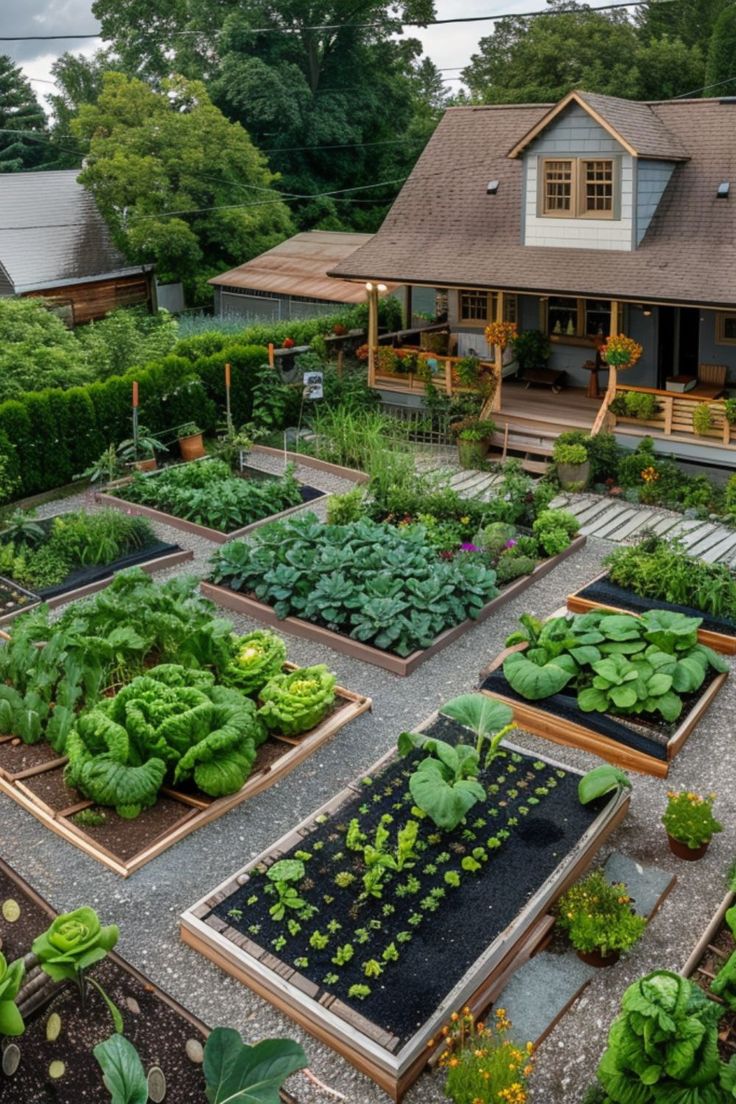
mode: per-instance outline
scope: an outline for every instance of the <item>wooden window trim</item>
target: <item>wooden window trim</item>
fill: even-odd
[[[621,183],[620,157],[612,156],[596,156],[591,155],[583,157],[546,156],[538,157],[537,208],[537,217],[582,220],[594,220],[611,221],[620,219],[620,205]],[[586,172],[584,166],[595,161],[610,162],[612,169],[612,206],[610,211],[585,211]],[[548,164],[565,162],[571,164],[571,207],[569,211],[547,210],[546,203],[546,180]]]
[[[484,289],[467,287],[458,289],[458,300],[457,325],[466,328],[475,328],[484,330],[488,323],[495,320],[495,293],[492,289],[486,291],[486,318],[482,320],[478,319],[467,318],[462,315],[463,294],[469,294],[480,295],[484,293]],[[518,320],[518,295],[504,294],[504,320],[509,320],[508,316],[512,313],[510,304],[513,302],[513,320]]]
[[[732,319],[736,321],[736,312],[719,311],[716,316],[716,343],[721,345],[736,346],[736,338],[726,336],[725,328],[727,319]]]
[[[551,343],[556,344],[594,348],[598,343],[595,336],[589,336],[584,333],[585,323],[585,307],[586,297],[565,296],[561,295],[552,297],[574,299],[576,303],[576,329],[575,334],[555,334],[549,333],[549,297],[541,299],[539,305],[540,329],[548,338]],[[619,331],[623,330],[623,321],[622,304],[619,304]],[[613,299],[607,302],[613,303]]]

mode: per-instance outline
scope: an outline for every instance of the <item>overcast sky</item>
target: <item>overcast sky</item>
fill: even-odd
[[[98,25],[91,11],[92,0],[0,0],[0,26],[2,35],[23,35],[82,34],[96,32]],[[423,31],[409,28],[408,33],[421,39],[427,53],[440,68],[465,66],[477,47],[479,38],[491,32],[492,22],[434,26]],[[67,50],[90,54],[101,44],[101,40],[72,41],[0,43],[0,52],[6,53],[22,66],[28,77],[34,80],[33,87],[40,97],[49,92],[50,68],[57,56]],[[436,0],[437,18],[449,18],[486,14],[490,12],[518,12],[539,8],[541,0]],[[443,73],[450,89],[459,88],[458,71]]]

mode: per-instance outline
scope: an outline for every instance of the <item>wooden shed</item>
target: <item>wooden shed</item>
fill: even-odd
[[[139,305],[153,306],[153,273],[151,265],[129,265],[116,247],[91,194],[77,182],[78,170],[0,174],[0,296],[41,296],[57,305],[64,319],[72,325],[100,319],[116,307]]]

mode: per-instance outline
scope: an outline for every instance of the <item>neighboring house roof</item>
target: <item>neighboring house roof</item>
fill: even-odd
[[[77,182],[78,170],[0,173],[0,267],[5,271],[14,292],[18,294],[91,281],[105,277],[137,273],[151,266],[130,266],[113,244],[109,232],[90,192]]]
[[[572,103],[577,103],[633,156],[652,159],[662,159],[671,161],[688,160],[688,153],[678,137],[669,130],[650,104],[600,94],[573,91],[551,108],[511,150],[508,157],[515,158],[556,118]]]
[[[522,240],[522,160],[510,160],[507,152],[547,116],[551,105],[520,105],[452,108],[447,111],[381,227],[369,243],[331,271],[340,278],[387,280],[436,286],[474,286],[543,293],[556,290],[584,296],[643,301],[665,301],[731,307],[736,303],[736,103],[708,99],[655,102],[646,105],[687,152],[689,160],[678,164],[641,245],[631,251],[525,246]],[[728,200],[716,199],[717,185],[730,179],[731,195]],[[485,195],[489,180],[499,180],[497,195]]]
[[[316,230],[297,234],[268,251],[238,267],[210,279],[209,283],[224,288],[251,289],[283,296],[294,295],[345,303],[363,303],[366,296],[365,288],[352,282],[330,279],[327,275],[328,270],[371,241],[373,235],[367,234]]]

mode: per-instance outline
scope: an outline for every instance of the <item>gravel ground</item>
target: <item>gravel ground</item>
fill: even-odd
[[[420,722],[448,698],[475,687],[479,670],[497,654],[522,611],[547,616],[562,605],[566,595],[596,575],[610,544],[589,540],[588,545],[482,625],[477,626],[405,680],[297,638],[290,638],[290,658],[299,663],[328,662],[343,685],[373,697],[373,710],[343,729],[334,741],[277,785],[179,843],[125,882],[54,835],[0,794],[0,835],[2,855],[61,912],[87,903],[121,927],[120,953],[208,1023],[236,1026],[248,1040],[285,1033],[304,1042],[315,1074],[344,1094],[349,1104],[383,1104],[388,1098],[369,1080],[179,941],[177,919],[181,912],[233,873],[366,768],[393,745],[399,732]],[[536,1104],[580,1101],[594,1074],[608,1027],[626,985],[649,969],[680,967],[724,894],[726,872],[736,851],[736,797],[733,711],[736,707],[736,684],[727,685],[675,762],[668,781],[635,775],[630,816],[607,844],[600,858],[615,848],[645,864],[655,864],[678,875],[678,881],[637,948],[614,967],[601,971],[538,1050],[532,1097]],[[702,862],[680,863],[669,852],[659,820],[668,786],[718,791],[717,812],[726,827]],[[575,767],[587,769],[599,763],[595,757],[517,733],[514,739],[531,750],[542,749]],[[161,538],[195,550],[195,561],[183,570],[203,573],[212,544],[165,526],[156,528]],[[406,1096],[407,1104],[438,1104],[445,1099],[440,1075],[425,1073]],[[299,477],[329,491],[348,490],[346,481],[302,468]],[[288,1086],[302,1104],[327,1100],[297,1075]],[[62,510],[92,502],[89,494],[64,500]],[[234,619],[243,632],[256,625],[238,615]],[[280,461],[265,457],[258,466],[274,469]],[[48,516],[58,508],[50,502],[39,512]]]

